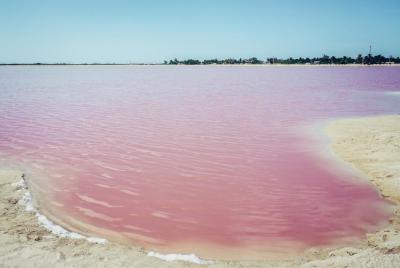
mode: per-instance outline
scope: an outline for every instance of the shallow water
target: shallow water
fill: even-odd
[[[114,66],[82,66],[0,67],[0,159],[2,163],[13,162],[28,168],[36,186],[38,200],[50,214],[69,226],[77,228],[76,221],[115,232],[103,232],[106,236],[122,238],[156,249],[170,249],[207,255],[207,248],[236,252],[247,248],[246,253],[259,252],[289,251],[362,237],[367,231],[374,230],[388,218],[387,204],[381,199],[375,189],[323,152],[327,147],[320,134],[308,135],[311,128],[332,118],[400,112],[398,99],[384,92],[400,90],[400,68],[376,67],[312,67]]]

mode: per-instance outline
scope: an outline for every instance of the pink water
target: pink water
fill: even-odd
[[[117,240],[126,240],[154,249],[197,253],[206,256],[217,256],[216,252],[258,252],[289,251],[363,237],[366,232],[378,228],[389,216],[387,205],[372,186],[344,167],[327,153],[328,148],[320,131],[321,124],[332,118],[400,112],[399,100],[384,93],[400,89],[400,68],[374,67],[334,67],[254,67],[84,66],[68,67],[0,67],[0,163],[15,163],[27,169],[37,189],[35,197],[52,219],[78,230],[85,223],[85,231]]]

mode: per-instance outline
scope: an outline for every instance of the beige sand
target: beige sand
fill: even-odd
[[[383,196],[395,203],[396,209],[390,226],[374,234],[367,234],[367,238],[357,247],[314,249],[310,249],[302,255],[285,260],[247,261],[216,261],[206,267],[400,267],[400,116],[384,116],[384,117],[349,119],[335,121],[327,127],[327,133],[332,141],[332,147],[335,154],[365,174],[368,179],[378,187]],[[27,212],[18,202],[23,192],[15,183],[21,179],[22,172],[7,170],[0,170],[0,267],[199,267],[200,265],[179,261],[167,262],[153,257],[149,257],[143,249],[116,244],[111,242],[104,245],[90,243],[85,240],[76,240],[56,237],[39,225],[36,216],[31,212]]]

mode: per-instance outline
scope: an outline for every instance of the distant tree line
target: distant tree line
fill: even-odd
[[[255,57],[244,59],[241,58],[239,59],[230,58],[221,60],[217,59],[209,59],[201,61],[194,59],[180,60],[176,59],[168,61],[164,61],[164,64],[175,65],[199,65],[222,64],[337,64],[341,65],[352,64],[363,64],[367,65],[380,64],[400,64],[400,57],[387,57],[380,55],[373,55],[369,54],[365,56],[360,54],[354,58],[345,56],[339,57],[324,55],[321,57],[305,58],[301,57],[297,58],[292,58],[292,57],[284,59],[280,58],[268,58],[265,60],[261,60]]]
[[[321,57],[315,57],[311,58],[307,57],[302,57],[296,58],[290,57],[285,59],[273,57],[262,60],[255,57],[247,58],[241,58],[237,59],[233,58],[221,59],[207,59],[202,61],[195,59],[178,60],[176,58],[168,61],[164,61],[164,64],[169,65],[204,65],[219,64],[217,65],[230,64],[234,65],[237,64],[335,64],[339,65],[354,64],[363,64],[367,65],[384,64],[400,64],[400,57],[394,57],[392,56],[386,57],[382,55],[376,55],[368,54],[364,56],[360,54],[354,58],[345,56],[339,57],[324,55]],[[88,63],[43,63],[39,62],[35,63],[0,63],[0,66],[5,65],[158,65],[161,63]]]

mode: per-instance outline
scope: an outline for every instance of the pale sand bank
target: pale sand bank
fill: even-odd
[[[285,260],[263,261],[215,261],[211,264],[201,265],[179,261],[169,262],[149,256],[143,249],[116,244],[111,242],[104,244],[96,244],[84,239],[61,238],[56,236],[40,225],[34,211],[27,211],[18,201],[24,196],[17,182],[21,180],[22,172],[7,170],[0,170],[0,267],[206,267],[341,267],[400,267],[400,116],[381,116],[383,117],[348,119],[335,121],[328,126],[326,130],[332,141],[332,147],[336,155],[363,172],[370,181],[377,186],[383,196],[395,203],[395,213],[390,226],[374,234],[368,234],[366,239],[357,247],[314,249],[310,249],[302,255]]]
[[[386,94],[398,97],[400,96],[400,91],[390,91],[386,93]]]

